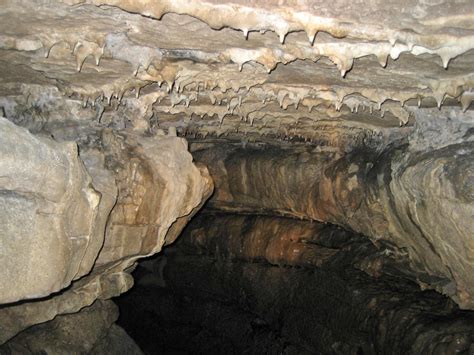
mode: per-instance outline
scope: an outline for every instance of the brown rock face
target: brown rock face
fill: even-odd
[[[453,136],[453,144],[446,142],[428,151],[419,151],[419,145],[424,139],[418,128],[408,136],[408,140],[372,149],[366,144],[353,143],[316,150],[312,147],[282,148],[277,146],[245,148],[228,145],[215,145],[195,151],[196,159],[209,166],[216,185],[216,192],[211,201],[211,206],[216,209],[241,213],[268,213],[333,223],[369,236],[376,243],[383,239],[397,245],[397,253],[410,257],[414,268],[425,274],[419,281],[422,287],[430,286],[454,298],[462,308],[472,308],[474,274],[471,243],[474,211],[473,201],[468,197],[473,181],[470,170],[473,145],[468,137],[464,143],[458,143]],[[442,128],[430,123],[430,128],[442,137]],[[470,128],[470,124],[460,128],[459,136],[465,136]]]
[[[175,241],[187,223],[217,187],[208,208],[238,214],[266,214],[330,223],[367,236],[376,246],[389,245],[391,254],[414,272],[414,279],[422,289],[433,289],[447,295],[461,308],[474,310],[474,110],[474,5],[472,0],[430,0],[362,1],[334,0],[272,1],[106,0],[2,0],[0,12],[0,344],[27,328],[124,293],[134,283],[130,274],[139,258],[151,256]],[[256,232],[244,253],[278,264],[282,257],[297,266],[308,263],[319,268],[334,251],[304,247],[297,256],[293,243],[306,232],[278,227],[273,233],[280,236],[263,249],[258,243],[264,237]]]

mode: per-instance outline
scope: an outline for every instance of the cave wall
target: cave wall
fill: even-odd
[[[0,7],[0,338],[2,344],[27,328],[82,309],[125,292],[134,284],[130,273],[139,258],[152,255],[173,242],[217,186],[208,208],[235,213],[267,214],[332,223],[365,235],[395,258],[408,263],[420,288],[441,291],[464,309],[474,309],[473,171],[474,7],[471,1],[367,0],[362,4],[345,1],[280,1],[277,7],[272,1],[62,0],[53,1],[3,0]]]
[[[211,208],[239,213],[270,213],[333,223],[368,236],[376,243],[386,241],[394,246],[392,252],[402,257],[409,257],[413,267],[420,271],[419,282],[422,288],[431,287],[451,297],[463,308],[472,308],[473,260],[472,238],[474,207],[472,196],[473,181],[472,168],[472,119],[456,112],[451,112],[434,120],[430,117],[417,116],[417,123],[411,133],[402,139],[388,139],[388,132],[369,132],[367,139],[348,141],[341,140],[334,142],[327,139],[317,148],[301,145],[297,148],[277,145],[265,147],[217,144],[196,146],[194,154],[197,160],[207,165],[216,184],[216,191],[210,202]],[[447,122],[456,128],[456,133],[445,133]],[[370,144],[380,134],[387,143]],[[349,135],[350,128],[339,128],[339,136]]]
[[[157,253],[164,244],[172,242],[192,215],[196,212],[211,193],[213,185],[206,168],[194,165],[185,140],[174,136],[146,138],[109,131],[102,132],[102,149],[84,149],[78,154],[77,145],[71,142],[59,143],[46,136],[35,136],[1,117],[2,167],[2,224],[8,228],[2,228],[2,275],[1,292],[3,305],[0,309],[0,341],[4,342],[31,325],[48,321],[60,314],[74,313],[98,300],[111,298],[128,290],[134,284],[130,273],[137,259]]]

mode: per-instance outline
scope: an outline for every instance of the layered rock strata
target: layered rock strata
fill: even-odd
[[[473,230],[474,202],[472,195],[474,185],[473,162],[472,119],[451,111],[445,119],[418,116],[416,128],[405,139],[391,139],[387,132],[374,132],[357,139],[355,134],[346,128],[335,128],[319,134],[322,138],[318,147],[288,145],[250,146],[217,144],[213,145],[196,144],[194,154],[197,160],[208,165],[216,185],[216,191],[209,205],[215,209],[235,212],[276,214],[333,223],[368,236],[376,243],[383,240],[395,245],[393,253],[410,258],[414,269],[420,271],[419,282],[422,288],[430,287],[450,296],[463,308],[472,308],[474,296]],[[339,138],[347,136],[353,139],[330,142],[331,135]]]

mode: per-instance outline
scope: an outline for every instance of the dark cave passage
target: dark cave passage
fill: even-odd
[[[134,273],[136,284],[133,289],[116,300],[120,308],[119,325],[124,328],[146,354],[436,354],[473,354],[474,312],[460,310],[452,300],[434,291],[421,291],[415,280],[417,276],[407,265],[393,258],[390,245],[375,246],[364,236],[351,233],[333,225],[272,216],[224,214],[204,209],[192,220],[176,243],[165,248],[161,254],[140,263]]]

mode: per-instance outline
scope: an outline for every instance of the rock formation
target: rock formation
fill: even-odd
[[[129,273],[138,258],[151,255],[161,250],[162,245],[173,242],[189,219],[200,207],[212,191],[212,184],[206,168],[194,166],[185,139],[174,136],[139,137],[102,130],[101,149],[84,150],[78,155],[77,146],[71,142],[58,143],[47,137],[37,137],[1,117],[2,169],[2,248],[1,261],[3,269],[1,288],[2,302],[6,304],[0,308],[0,340],[4,342],[27,327],[53,319],[56,315],[76,312],[100,299],[108,299],[128,290],[134,283]]]
[[[226,147],[222,144],[197,151],[194,156],[209,167],[216,184],[216,192],[211,201],[211,206],[217,209],[236,212],[256,213],[260,211],[332,223],[368,236],[375,242],[388,241],[396,245],[394,253],[411,259],[413,267],[421,272],[419,281],[422,287],[431,287],[451,297],[463,308],[473,308],[471,294],[474,281],[472,240],[474,208],[472,194],[474,181],[472,156],[474,145],[468,132],[473,124],[462,122],[455,123],[458,131],[444,141],[446,121],[457,121],[458,117],[453,113],[447,118],[438,118],[438,122],[417,115],[419,126],[404,139],[385,145],[382,138],[375,148],[371,148],[373,137],[388,135],[382,130],[378,132],[365,132],[369,137],[363,139],[363,143],[355,142],[333,146],[336,150],[320,149],[305,145],[287,149],[275,146],[264,149],[258,148]],[[432,135],[437,134],[438,140],[428,151],[423,143],[432,138],[426,136],[425,128]],[[341,135],[348,134],[343,128]],[[334,134],[334,128],[327,134]],[[323,132],[330,130],[322,127]],[[215,161],[222,162],[216,166]]]
[[[421,290],[433,290],[449,298],[453,307],[474,311],[474,112],[474,6],[471,0],[412,0],[351,2],[346,0],[219,1],[159,0],[4,0],[0,2],[0,292],[0,344],[9,351],[61,353],[64,347],[50,347],[44,333],[61,328],[56,337],[65,337],[74,317],[86,328],[94,317],[100,318],[93,337],[88,332],[70,339],[77,352],[99,352],[124,332],[114,324],[116,311],[107,300],[128,291],[134,282],[131,273],[141,258],[151,256],[176,240],[190,219],[214,192],[205,208],[208,213],[232,215],[229,220],[206,224],[206,234],[193,224],[185,235],[197,238],[193,248],[207,248],[207,234],[226,235],[220,224],[236,227],[235,246],[247,236],[243,214],[305,221],[300,229],[271,227],[277,224],[255,220],[253,241],[242,250],[223,244],[219,248],[250,263],[256,258],[271,264],[323,268],[327,260],[338,260],[335,248],[300,246],[294,251],[293,239],[320,233],[305,222],[329,223],[361,236]],[[437,353],[459,340],[450,351],[468,351],[472,328],[448,328],[435,336],[452,336],[452,340],[430,338],[439,349],[422,344],[415,348]],[[260,246],[271,233],[282,236],[265,249]],[[370,336],[382,339],[377,349],[388,349],[384,334],[375,332]],[[188,266],[205,265],[195,259],[192,250]],[[139,351],[125,340],[122,349]],[[342,344],[338,351],[350,351],[352,344]],[[360,317],[372,317],[377,311],[369,311]],[[361,309],[370,304],[370,300],[357,305]],[[177,260],[177,271],[185,258]],[[346,260],[360,260],[352,254]],[[370,277],[384,272],[375,270]]]

